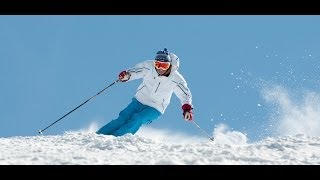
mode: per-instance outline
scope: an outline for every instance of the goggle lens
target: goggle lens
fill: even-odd
[[[170,62],[166,62],[156,61],[154,63],[156,69],[159,69],[166,70],[170,68]]]

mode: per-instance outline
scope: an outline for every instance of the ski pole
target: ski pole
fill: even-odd
[[[203,131],[205,135],[206,134],[212,142],[213,140],[214,142],[214,138],[212,137],[204,130],[194,121],[192,121],[201,131],[202,129],[202,133]]]
[[[108,88],[115,84],[117,82],[119,82],[119,80],[117,80],[115,81],[103,89],[93,96],[88,99],[78,106],[63,116],[51,124],[45,128],[41,130],[39,130],[39,134],[41,134],[47,129],[56,123],[61,120],[65,117],[70,114],[77,109],[92,99],[104,91]]]

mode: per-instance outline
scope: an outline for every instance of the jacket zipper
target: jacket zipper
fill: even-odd
[[[155,91],[155,93],[156,93],[159,87],[160,83],[160,81]]]

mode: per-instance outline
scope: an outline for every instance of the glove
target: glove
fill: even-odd
[[[122,71],[119,75],[119,79],[121,82],[125,82],[129,80],[131,75],[129,75],[131,74],[126,71]]]
[[[189,104],[184,104],[182,107],[183,112],[183,116],[185,120],[190,121],[192,121],[193,117],[192,109],[193,109],[191,105]]]

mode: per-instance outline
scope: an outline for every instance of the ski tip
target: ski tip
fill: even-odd
[[[43,134],[41,129],[40,131],[39,129],[38,133],[42,135]]]

